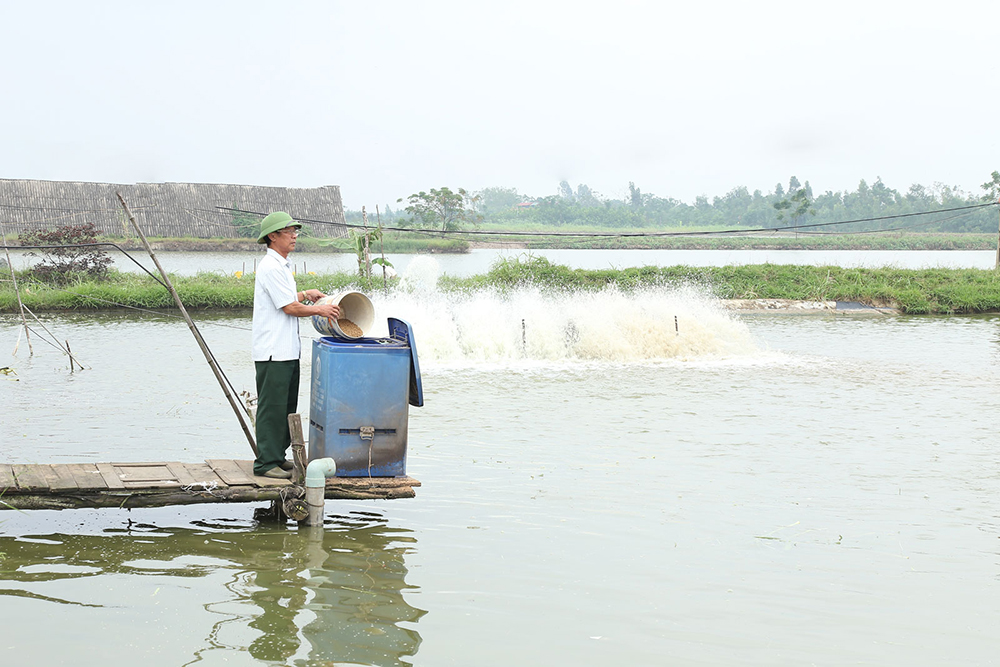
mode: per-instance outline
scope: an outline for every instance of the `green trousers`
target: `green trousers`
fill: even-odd
[[[288,427],[287,416],[297,411],[300,374],[300,360],[255,362],[258,403],[256,419],[256,436],[258,455],[254,463],[254,473],[260,475],[273,468],[285,460],[285,453],[290,445],[290,435]]]

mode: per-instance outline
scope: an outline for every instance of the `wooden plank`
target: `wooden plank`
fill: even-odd
[[[75,491],[79,488],[71,473],[66,465],[55,464],[39,466],[39,470],[48,483],[50,490],[54,492],[71,491]]]
[[[205,461],[209,466],[223,481],[226,484],[230,486],[254,486],[255,484],[252,472],[252,464],[249,476],[234,460],[222,459],[212,459]]]
[[[190,479],[189,483],[181,488],[186,492],[196,494],[206,494],[217,497],[224,496],[231,489],[205,462],[196,464],[188,463],[181,464],[186,472],[178,478]],[[245,486],[237,488],[248,488]]]
[[[16,489],[16,480],[15,480],[11,465],[7,464],[0,464],[0,493],[4,492],[7,489]]]
[[[226,486],[224,481],[216,474],[208,464],[204,462],[198,463],[187,463],[183,464],[187,471],[194,479],[196,484],[204,484],[210,486]]]
[[[186,464],[179,462],[167,462],[166,465],[169,470],[182,487],[185,487],[198,485],[198,481],[187,469]]]
[[[39,470],[40,466],[25,464],[13,464],[12,471],[17,483],[18,490],[22,492],[34,492],[43,491],[47,492],[49,488],[46,480]]]
[[[180,484],[168,467],[166,463],[156,462],[147,462],[143,463],[112,463],[118,475],[126,489],[154,489],[179,487]]]
[[[372,487],[382,489],[389,489],[407,487],[418,487],[422,484],[417,480],[413,478],[405,476],[397,477],[374,477],[370,478],[366,477],[337,477],[327,478],[325,487],[329,490],[335,489],[356,490]]]
[[[119,490],[98,491],[87,493],[27,493],[19,492],[6,494],[0,503],[0,509],[63,509],[93,507],[158,507],[201,503],[273,501],[281,499],[281,493],[288,480],[274,480],[263,478],[269,485],[260,488],[250,485],[234,487],[223,486],[207,488],[203,490],[188,490],[176,487],[168,489],[136,489],[130,492]],[[415,497],[413,486],[419,486],[419,482],[410,478],[365,478],[363,487],[360,480],[343,481],[336,488],[328,486],[325,491],[326,499],[397,499]],[[410,481],[413,485],[399,485],[402,480]],[[191,474],[197,479],[204,479],[204,475]],[[97,464],[99,470],[111,464]],[[211,471],[207,466],[196,466]]]
[[[92,463],[85,463],[83,464],[68,464],[66,467],[72,475],[79,489],[88,491],[97,490],[106,490],[108,487],[96,465]]]
[[[112,464],[108,463],[97,463],[96,466],[101,475],[102,479],[109,490],[123,490],[125,487],[118,475]]]
[[[237,460],[233,462],[247,475],[252,479],[254,485],[258,487],[290,486],[292,483],[290,479],[279,479],[257,476],[253,475],[253,461],[247,460]]]

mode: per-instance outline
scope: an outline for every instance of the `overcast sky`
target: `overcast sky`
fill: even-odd
[[[555,193],[560,180],[586,184],[606,197],[625,197],[630,180],[645,192],[692,202],[697,195],[716,196],[740,185],[767,192],[794,174],[818,191],[854,189],[862,178],[905,190],[913,183],[957,185],[972,193],[1000,167],[998,63],[1000,2],[627,2],[253,2],[36,2],[0,0],[0,127],[0,177],[132,183],[142,181],[214,182],[303,187],[339,184],[347,208],[383,205],[429,187],[513,187],[533,197]]]

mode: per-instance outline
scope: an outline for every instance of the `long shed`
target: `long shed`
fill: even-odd
[[[92,223],[106,236],[127,236],[128,224],[115,194],[119,191],[140,220],[147,235],[159,237],[238,238],[251,236],[259,218],[217,208],[222,207],[261,212],[284,210],[294,217],[322,221],[330,224],[310,224],[310,231],[314,236],[337,237],[346,236],[345,218],[339,186],[332,185],[310,188],[198,183],[147,183],[125,184],[17,179],[0,179],[0,223],[7,236],[29,230]]]

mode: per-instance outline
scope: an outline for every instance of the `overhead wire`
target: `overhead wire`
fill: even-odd
[[[229,222],[220,222],[208,220],[196,214],[196,212],[202,213],[206,212],[219,213],[216,211],[207,211],[206,209],[186,208],[185,206],[182,210],[199,222],[207,226],[230,229],[231,230],[235,229],[234,225]]]
[[[383,230],[400,232],[421,233],[444,236],[453,235],[515,236],[524,237],[676,237],[788,231],[904,218],[939,213],[977,209],[998,205],[997,201],[986,203],[916,212],[830,222],[791,225],[780,227],[738,228],[719,230],[680,232],[523,232],[503,230],[494,231],[478,230],[458,230],[454,231],[382,226]],[[367,226],[297,217],[297,221],[313,224],[332,225],[349,228],[362,229]],[[260,216],[265,217],[264,213],[217,205],[216,209]]]
[[[971,211],[965,211],[954,215],[929,221],[908,225],[877,230],[871,230],[848,232],[852,235],[874,234],[915,229],[928,226],[939,223],[962,218],[966,216],[971,215]],[[837,232],[826,232],[804,231],[799,233],[810,236],[825,235],[841,235]]]
[[[804,223],[780,226],[745,228],[736,227],[719,230],[677,231],[619,231],[597,232],[572,231],[566,232],[554,231],[550,232],[503,230],[446,230],[410,227],[382,226],[382,230],[439,237],[501,237],[505,236],[526,237],[618,238],[651,237],[682,237],[785,232],[861,223],[900,219],[958,211],[968,211],[997,205],[997,201],[985,203],[923,211],[819,223]],[[231,229],[233,224],[227,222],[216,222],[197,214],[202,213],[218,214],[222,211],[265,217],[267,213],[234,207],[217,206],[213,209],[181,208],[189,215],[203,225]],[[86,212],[105,212],[115,210],[98,208],[78,209],[63,207],[33,207],[5,204],[0,204],[0,208],[27,210],[45,210],[67,212],[66,218]],[[371,228],[361,224],[297,217],[298,221],[311,224],[332,226],[342,229],[360,229]],[[880,233],[905,229],[910,227],[899,227],[883,230],[866,230],[851,233]],[[145,206],[141,209],[151,209],[155,206]],[[113,244],[104,244],[111,245],[124,252],[121,248]],[[132,261],[141,266],[135,259],[129,256]],[[943,218],[940,222],[952,218]]]

